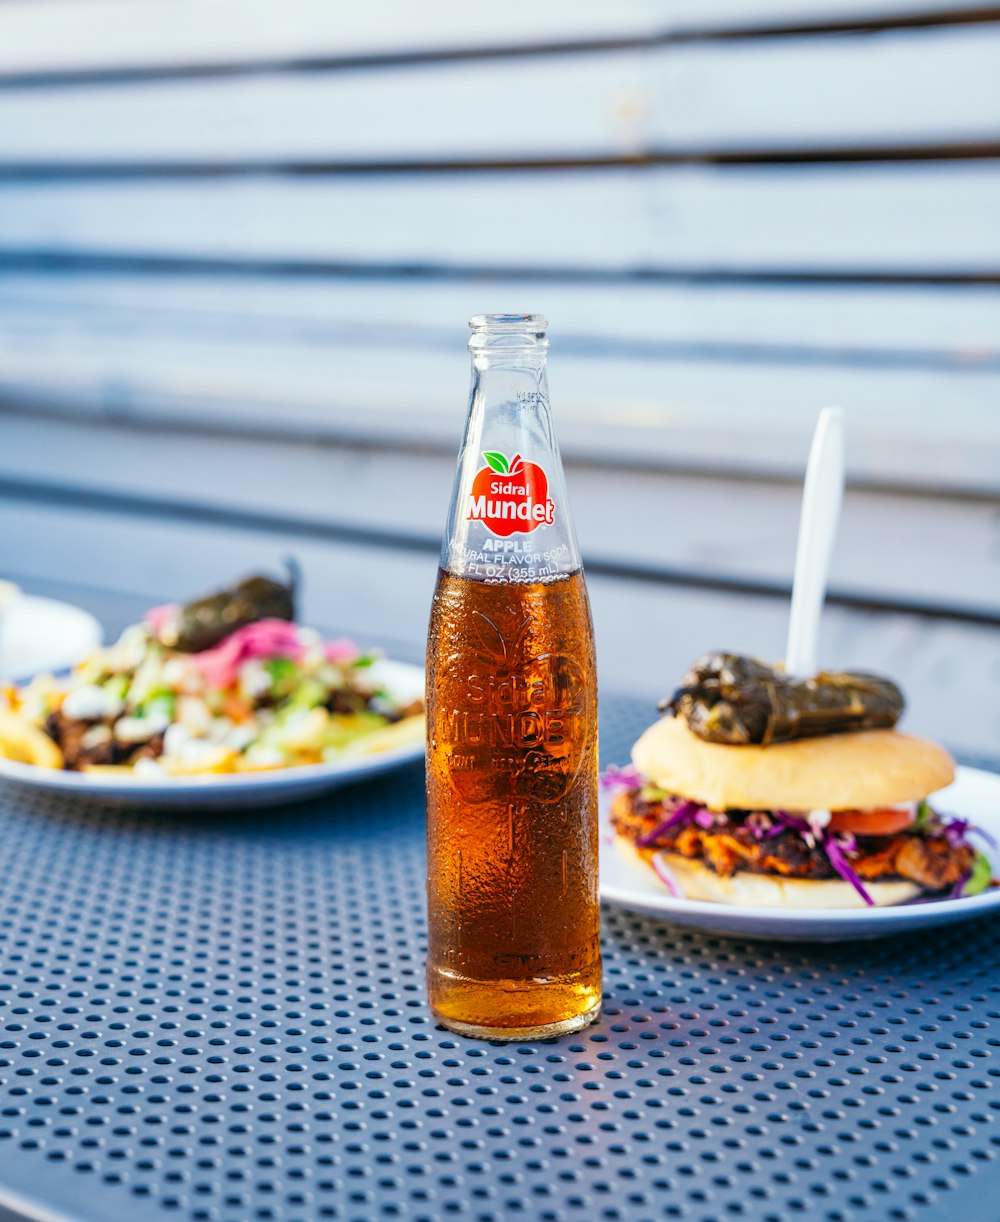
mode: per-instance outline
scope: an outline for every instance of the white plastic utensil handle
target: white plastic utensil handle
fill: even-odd
[[[830,561],[839,518],[845,475],[843,411],[839,408],[824,408],[817,422],[808,462],[803,494],[785,662],[787,674],[800,678],[810,677],[817,672],[817,647],[819,623],[825,596]]]

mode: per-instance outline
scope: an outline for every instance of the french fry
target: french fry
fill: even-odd
[[[241,773],[251,773],[270,772],[283,770],[289,766],[284,763],[257,763],[245,756],[238,756],[234,764],[234,771]]]
[[[166,773],[171,776],[194,776],[230,773],[234,771],[238,754],[231,748],[220,745],[210,750],[201,751],[197,757],[190,760],[168,757],[160,758]]]
[[[348,744],[338,755],[342,758],[376,753],[410,744],[421,740],[425,734],[425,719],[422,713],[372,731]]]
[[[59,748],[41,729],[25,719],[7,711],[0,711],[0,756],[19,762],[49,769],[63,769],[64,759]]]

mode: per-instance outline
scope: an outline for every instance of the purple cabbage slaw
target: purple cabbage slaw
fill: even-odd
[[[967,844],[967,834],[977,835],[987,844],[995,850],[998,846],[996,839],[983,829],[971,824],[968,819],[954,817],[948,818],[938,815],[942,831],[952,847],[960,847]]]
[[[611,764],[606,767],[600,776],[600,787],[609,792],[621,789],[636,789],[641,788],[644,779],[634,764],[622,767]]]
[[[833,870],[856,891],[867,906],[876,906],[874,901],[848,859],[846,854],[858,852],[856,837],[849,833],[832,833],[802,817],[783,810],[767,812],[774,825],[768,828],[757,822],[750,824],[752,833],[758,840],[771,838],[787,831],[797,832],[811,846],[815,845],[824,852]],[[720,823],[719,817],[699,803],[678,798],[666,799],[674,804],[665,817],[656,827],[636,840],[637,847],[650,847],[661,835],[692,823],[706,830]],[[965,819],[943,817],[922,802],[915,826],[934,821],[953,847],[966,846],[968,834],[977,834],[992,847],[998,847],[994,838]],[[608,790],[641,788],[644,779],[634,765],[622,768],[610,765],[601,776],[601,786]],[[669,875],[669,869],[664,861],[658,868],[658,856],[653,856],[653,864],[657,874],[674,896],[678,894],[676,883]],[[960,898],[973,873],[971,867],[949,892],[949,898]]]
[[[773,815],[774,819],[790,830],[794,830],[806,840],[807,844],[816,844],[825,854],[833,870],[857,892],[867,906],[875,906],[874,900],[865,888],[860,877],[849,863],[845,852],[857,852],[857,844],[853,835],[831,833],[801,817],[782,810],[774,810]]]
[[[687,801],[683,801],[668,814],[666,818],[650,831],[637,839],[636,843],[638,847],[648,847],[660,836],[676,828],[684,826],[696,821],[698,813],[705,809],[698,804]]]
[[[671,895],[675,898],[685,898],[670,868],[664,859],[662,852],[653,855],[651,862],[652,868]]]

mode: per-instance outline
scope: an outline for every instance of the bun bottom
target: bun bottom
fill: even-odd
[[[851,885],[840,879],[819,880],[790,878],[773,874],[763,874],[746,871],[727,877],[721,876],[700,860],[661,850],[660,854],[685,898],[730,905],[765,908],[830,909],[867,908],[866,904]],[[904,902],[922,893],[922,887],[909,880],[865,881],[865,888],[877,906],[890,906]],[[623,836],[615,835],[615,849],[626,861],[644,871],[665,894],[671,893],[650,864],[651,853],[645,854]]]

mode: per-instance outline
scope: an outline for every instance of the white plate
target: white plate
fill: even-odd
[[[608,903],[677,924],[730,935],[789,941],[832,941],[874,938],[1000,912],[1000,889],[993,888],[974,897],[871,909],[772,909],[725,905],[670,896],[661,887],[651,869],[643,871],[623,860],[610,842],[609,801],[603,799],[601,817],[600,897]],[[1000,775],[969,768],[958,768],[955,783],[932,796],[932,805],[942,813],[967,818],[1000,842]],[[977,838],[975,844],[991,857],[995,877],[1000,875],[1000,853]]]
[[[98,621],[88,613],[70,604],[31,595],[16,595],[0,617],[0,679],[23,679],[37,672],[63,670],[75,664],[101,645],[102,633]]]
[[[121,780],[101,775],[39,768],[0,757],[0,778],[35,790],[98,801],[107,804],[166,808],[236,809],[262,806],[307,798],[362,779],[368,779],[424,757],[423,739],[388,750],[347,758],[337,762],[295,767],[257,773],[223,774],[192,777],[137,778],[126,772]],[[372,675],[401,701],[409,701],[423,694],[424,672],[419,666],[381,659],[373,665]]]

